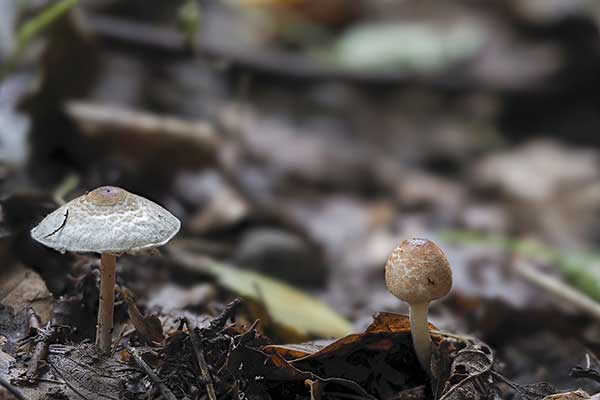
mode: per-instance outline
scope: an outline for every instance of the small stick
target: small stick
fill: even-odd
[[[19,400],[27,400],[24,396],[19,390],[14,387],[7,381],[4,378],[0,377],[0,386],[4,387],[6,390]]]
[[[227,320],[233,317],[238,308],[241,304],[241,301],[238,297],[226,305],[222,312],[211,321],[209,325],[209,330],[221,331],[225,327]]]
[[[210,400],[217,400],[217,399],[212,380],[204,354],[202,345],[201,341],[197,335],[197,329],[194,323],[188,318],[184,318],[185,323],[188,328],[190,337],[196,358],[204,380],[206,383],[206,389],[208,396]]]
[[[600,320],[600,304],[589,298],[570,286],[564,283],[558,279],[543,273],[530,266],[528,263],[522,260],[516,260],[514,268],[517,273],[521,276],[537,286],[551,293],[553,296],[573,305],[582,311],[584,311],[596,319]]]
[[[49,322],[45,329],[39,330],[39,335],[35,340],[35,348],[28,368],[26,374],[26,380],[33,385],[38,379],[38,375],[41,367],[47,363],[48,351],[50,343],[55,340],[57,333],[56,327],[50,326]]]
[[[177,400],[176,396],[173,393],[165,383],[161,380],[147,363],[143,359],[136,349],[126,344],[126,348],[133,358],[137,366],[143,369],[148,376],[158,387],[164,397],[168,400]]]
[[[57,334],[57,330],[55,326],[51,326],[49,321],[46,327],[37,329],[37,335],[33,340],[34,344],[35,344],[28,367],[25,373],[20,377],[13,379],[14,382],[20,385],[31,385],[36,383],[40,380],[39,377],[41,369],[47,364],[48,351],[50,343],[55,341]]]

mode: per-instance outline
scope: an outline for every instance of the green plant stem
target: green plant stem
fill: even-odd
[[[12,71],[20,56],[31,40],[41,33],[45,29],[61,17],[80,1],[78,0],[60,0],[54,4],[50,5],[40,13],[23,24],[17,34],[17,43],[15,48],[12,53],[4,63],[0,67],[0,82]]]

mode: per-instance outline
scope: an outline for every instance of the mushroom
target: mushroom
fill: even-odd
[[[96,343],[105,354],[110,352],[112,340],[116,266],[116,256],[126,253],[138,254],[166,244],[180,229],[180,221],[164,208],[149,200],[117,187],[103,186],[70,201],[48,215],[31,231],[31,235],[36,241],[61,252],[95,252],[101,254],[100,298],[96,334]]]
[[[452,271],[444,253],[436,244],[427,239],[413,238],[402,242],[392,253],[385,266],[385,278],[388,289],[393,295],[409,304],[410,325],[413,344],[418,360],[425,371],[430,372],[431,342],[428,326],[427,315],[429,302],[442,298],[450,291],[452,284]]]

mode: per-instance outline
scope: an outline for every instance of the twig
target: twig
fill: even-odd
[[[38,378],[38,382],[42,382],[61,385],[66,385],[66,381],[64,380],[53,379],[47,378]]]
[[[16,378],[15,381],[19,384],[29,385],[37,383],[39,379],[39,375],[40,371],[47,363],[49,345],[55,340],[58,332],[55,326],[51,326],[49,322],[44,329],[38,329],[38,334],[34,340],[35,346],[27,369],[23,377],[24,378]]]
[[[4,387],[5,389],[19,400],[28,400],[19,390],[14,387],[7,381],[4,378],[0,377],[0,386]]]
[[[183,318],[188,328],[191,341],[194,352],[206,386],[206,391],[210,400],[217,400],[217,399],[212,380],[204,354],[203,350],[203,346],[201,341],[198,336],[197,329],[196,325],[188,318]]]
[[[522,395],[527,395],[527,397],[542,398],[540,397],[545,396],[548,394],[541,392],[543,391],[538,390],[534,387],[530,387],[521,385],[515,382],[501,374],[491,369],[490,372],[493,377],[498,379],[507,385],[511,388],[516,392]]]
[[[514,266],[515,272],[532,283],[552,294],[556,299],[560,299],[570,304],[587,313],[600,321],[600,305],[596,302],[560,280],[537,270],[524,260],[516,260]]]
[[[226,305],[222,312],[211,321],[209,325],[209,330],[220,331],[224,328],[227,321],[228,320],[233,317],[238,308],[241,304],[241,299],[237,298],[232,301]]]
[[[148,376],[159,389],[164,397],[168,400],[177,400],[176,396],[173,393],[165,383],[161,380],[147,363],[143,359],[136,349],[126,344],[126,348],[133,358],[137,366],[143,369]]]

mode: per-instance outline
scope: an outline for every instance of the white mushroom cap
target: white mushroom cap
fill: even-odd
[[[400,299],[410,304],[425,303],[444,297],[450,291],[452,284],[452,273],[449,262],[441,249],[430,240],[414,238],[402,242],[392,253],[385,266],[385,277],[387,286],[390,292]]]
[[[110,253],[116,254],[127,253],[134,253],[164,245],[179,231],[181,222],[164,208],[149,200],[117,187],[105,186],[96,189],[65,204],[44,218],[39,225],[31,230],[31,236],[39,242],[58,251]]]

